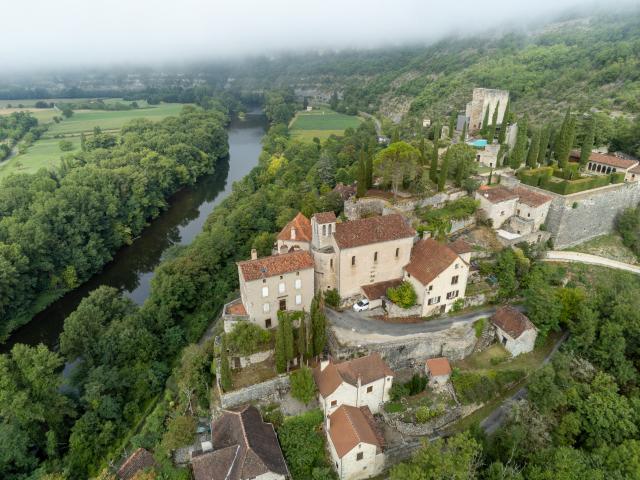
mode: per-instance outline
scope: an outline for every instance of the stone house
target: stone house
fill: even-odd
[[[430,387],[440,387],[445,385],[449,381],[452,370],[449,362],[446,357],[439,357],[437,358],[427,359],[425,363],[425,372],[429,380]]]
[[[313,371],[313,376],[319,391],[318,400],[325,416],[330,414],[342,405],[349,405],[354,407],[367,406],[372,412],[377,413],[381,405],[389,400],[389,392],[393,383],[394,374],[377,352],[370,355],[335,364],[332,360],[324,360]]]
[[[405,268],[404,280],[409,281],[413,286],[417,295],[417,303],[422,306],[421,313],[423,317],[438,313],[448,312],[456,300],[464,298],[469,272],[469,264],[462,259],[455,251],[446,245],[430,238],[421,240],[415,244],[412,250],[410,262]]]
[[[471,101],[467,103],[465,112],[468,124],[468,128],[470,132],[482,128],[482,124],[487,108],[489,111],[488,120],[491,121],[496,107],[498,107],[497,123],[502,125],[505,110],[509,99],[509,92],[504,90],[489,89],[483,88],[474,88]]]
[[[274,253],[286,253],[295,249],[309,250],[311,238],[311,224],[308,218],[303,214],[300,211],[281,231],[278,235],[276,241],[276,248]]]
[[[492,324],[496,327],[496,338],[514,357],[518,355],[532,351],[534,348],[537,335],[537,329],[533,324],[523,313],[511,306],[505,306],[498,309],[491,319]]]
[[[116,476],[121,480],[130,480],[135,477],[138,472],[159,467],[158,463],[153,456],[153,454],[144,448],[138,448],[128,457],[118,470]]]
[[[377,428],[371,412],[367,406],[358,407],[343,405],[327,416],[325,428],[328,440],[327,445],[332,462],[341,480],[353,480],[369,478],[378,474],[383,470],[385,462],[384,447],[384,438]]]
[[[476,161],[480,164],[487,167],[496,168],[498,159],[498,155],[500,150],[500,145],[496,144],[488,144],[480,149],[476,150]]]
[[[480,209],[485,213],[486,217],[492,221],[492,227],[496,229],[500,228],[507,220],[515,214],[518,195],[513,192],[509,189],[502,186],[498,185],[493,187],[486,186],[482,186],[475,192],[475,198],[480,201]]]
[[[640,162],[634,159],[622,158],[614,155],[604,154],[596,152],[592,152],[585,168],[587,172],[598,175],[604,175],[612,173],[625,173],[624,182],[640,181]],[[575,150],[570,153],[570,160],[577,162],[580,160],[580,151]]]
[[[204,442],[201,450],[194,452],[191,462],[191,466],[194,480],[282,480],[291,478],[280,447],[273,425],[263,421],[257,408],[253,406],[246,406],[236,410],[226,410],[211,426],[211,442]]]
[[[279,310],[290,311],[309,310],[314,294],[314,259],[307,250],[297,250],[282,254],[259,258],[253,249],[251,260],[237,262],[240,286],[241,302],[235,302],[224,307],[225,331],[231,331],[236,321],[250,321],[264,328],[276,327],[278,322],[277,315]]]

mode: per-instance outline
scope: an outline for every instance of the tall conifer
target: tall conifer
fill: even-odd
[[[583,167],[588,163],[594,143],[595,131],[595,118],[591,117],[588,121],[587,128],[582,144],[581,149],[580,162],[580,166]]]
[[[541,133],[539,127],[533,131],[532,138],[527,158],[527,165],[531,168],[536,168],[539,154],[541,137]]]
[[[498,101],[495,107],[492,117],[492,121],[491,126],[490,125],[487,129],[488,133],[487,132],[486,138],[489,143],[493,143],[495,136],[497,124],[498,113],[500,105],[500,102]]]

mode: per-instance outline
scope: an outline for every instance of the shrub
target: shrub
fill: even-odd
[[[410,381],[405,384],[406,388],[408,389],[409,395],[415,395],[425,390],[427,383],[427,378],[423,375],[416,373],[412,377]]]
[[[299,370],[295,371],[290,375],[291,393],[292,397],[302,402],[306,405],[312,400],[315,395],[316,389],[314,380],[310,368],[303,366]]]
[[[451,311],[454,313],[461,311],[464,307],[464,299],[460,298],[456,300],[455,300],[453,304],[452,305]]]
[[[384,405],[384,408],[387,413],[398,413],[404,411],[405,409],[404,405],[402,403],[395,401],[397,402],[389,402]]]
[[[484,329],[487,319],[485,318],[481,318],[473,323],[474,331],[475,329],[475,334],[476,338],[480,338]]]
[[[278,404],[270,404],[262,408],[262,416],[265,422],[272,423],[275,429],[279,429],[282,425],[284,421],[284,415],[280,409]]]
[[[226,346],[235,354],[246,356],[259,351],[264,350],[269,348],[271,339],[271,334],[266,330],[251,322],[239,322],[230,333],[226,334]]]
[[[417,295],[411,283],[404,281],[397,287],[387,289],[386,295],[392,302],[399,306],[403,308],[409,308],[415,305],[417,300]]]
[[[300,415],[287,418],[277,432],[283,453],[293,480],[311,479],[314,469],[326,467],[324,439],[320,428],[323,421],[323,414],[320,410],[316,409]]]
[[[410,392],[408,387],[403,384],[394,383],[391,388],[389,393],[391,401],[397,401],[404,397],[409,396]]]
[[[433,409],[423,405],[418,408],[415,413],[415,418],[417,423],[423,424],[432,419],[440,415],[445,412],[442,407]]]
[[[339,294],[337,290],[335,289],[331,289],[324,292],[324,299],[326,303],[330,306],[334,307],[338,307],[340,305],[341,299]]]
[[[60,151],[66,152],[70,151],[74,149],[73,143],[71,141],[67,140],[62,140],[58,143]]]
[[[499,391],[523,378],[525,374],[523,370],[514,370],[490,371],[486,374],[482,374],[475,372],[461,372],[455,369],[451,377],[457,396],[462,402],[466,404],[474,402],[485,402],[495,397]]]

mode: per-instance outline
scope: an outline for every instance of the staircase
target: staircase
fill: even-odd
[[[473,353],[481,351],[485,349],[493,343],[495,339],[495,328],[493,324],[487,319],[481,335],[474,347]]]

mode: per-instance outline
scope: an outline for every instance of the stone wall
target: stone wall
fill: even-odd
[[[220,394],[221,408],[229,408],[259,400],[264,401],[275,401],[290,390],[290,383],[288,375],[281,375],[275,378],[241,389]]]
[[[417,423],[411,423],[402,421],[402,414],[389,414],[382,409],[381,412],[386,422],[402,434],[412,436],[425,436],[430,435],[462,417],[464,412],[462,407],[456,407],[447,411],[443,414],[423,424]]]
[[[420,317],[422,312],[422,305],[415,305],[409,308],[404,308],[396,304],[387,298],[383,296],[383,303],[387,312],[387,315],[391,318]]]

